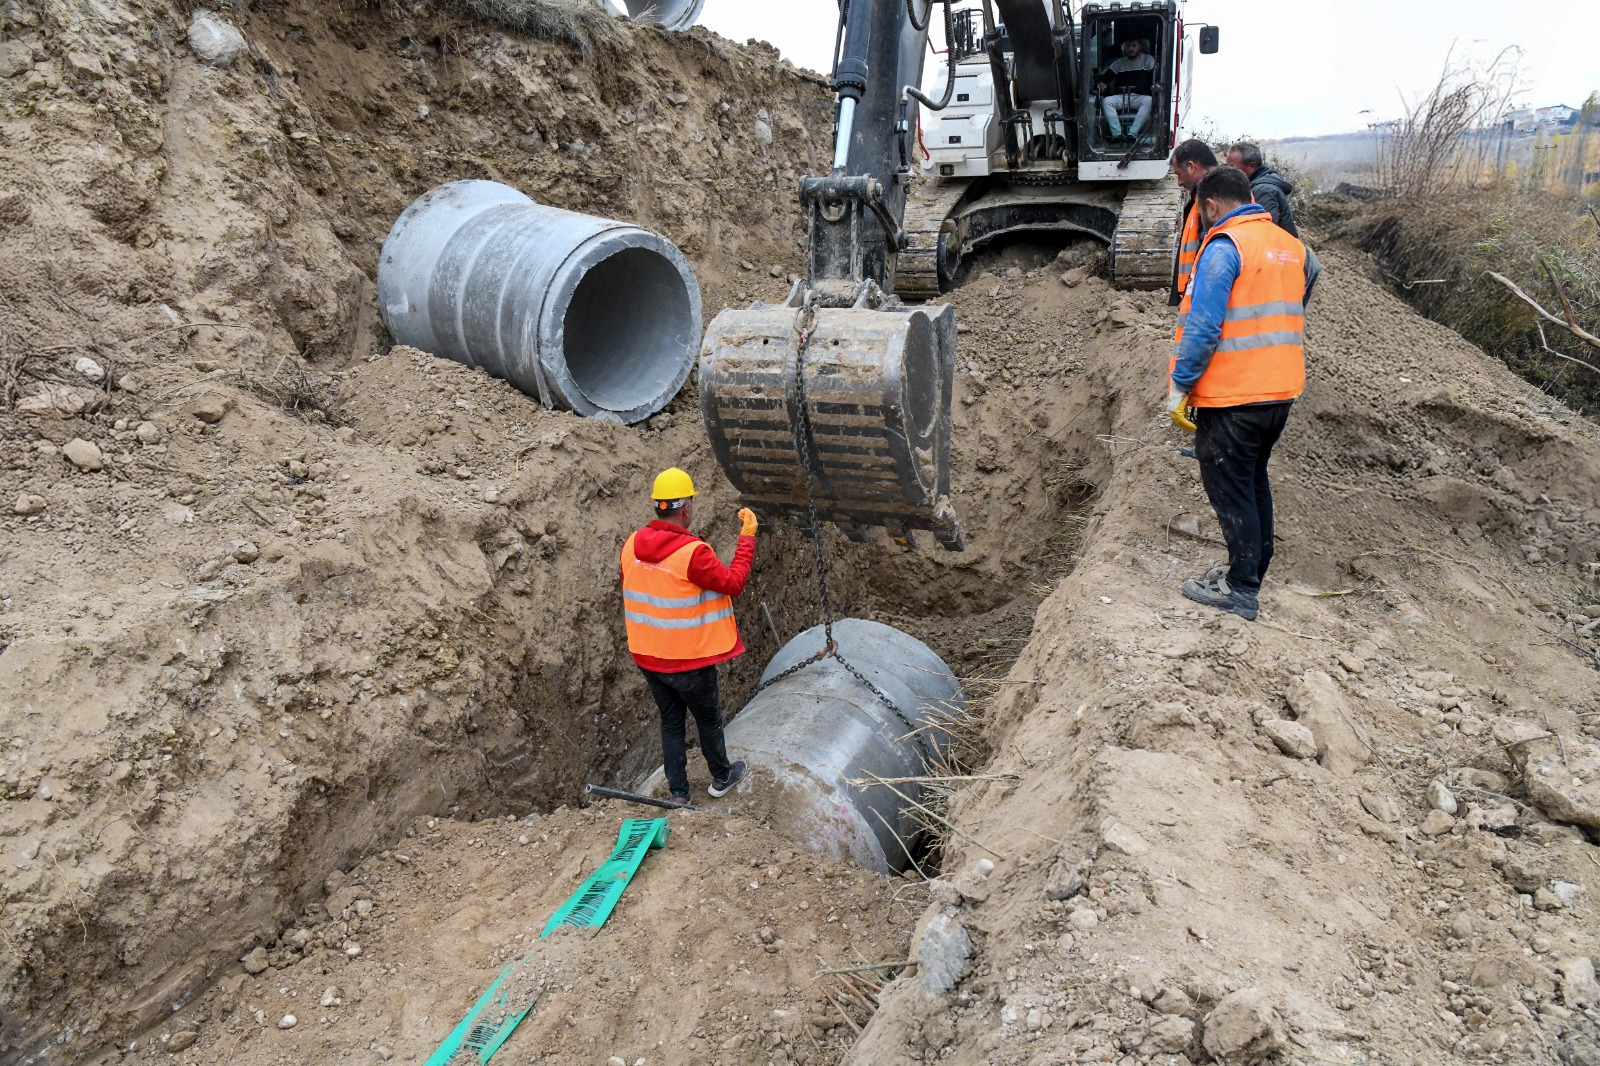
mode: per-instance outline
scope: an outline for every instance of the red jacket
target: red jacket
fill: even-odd
[[[658,563],[690,542],[700,541],[700,546],[692,556],[687,576],[691,582],[704,589],[734,597],[741,595],[747,581],[753,560],[755,541],[754,536],[740,536],[731,565],[723,566],[711,546],[681,527],[664,521],[652,521],[636,533],[633,548],[635,556],[643,562]],[[685,672],[721,663],[744,653],[745,649],[741,637],[731,650],[720,655],[694,660],[667,660],[636,654],[632,656],[637,665],[646,670],[662,673]]]

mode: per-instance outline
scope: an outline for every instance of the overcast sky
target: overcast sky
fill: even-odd
[[[1362,130],[1371,120],[1398,117],[1401,94],[1413,100],[1435,84],[1453,50],[1455,61],[1487,66],[1504,47],[1518,47],[1520,102],[1534,106],[1564,103],[1577,108],[1591,91],[1600,89],[1600,60],[1592,50],[1600,39],[1600,0],[1346,0],[1322,4],[1256,0],[1188,0],[1186,21],[1216,23],[1221,29],[1221,52],[1200,58],[1189,127],[1202,132],[1213,126],[1220,137],[1276,137]],[[700,24],[739,42],[754,37],[770,41],[795,63],[825,72],[831,61],[837,0],[706,0]]]

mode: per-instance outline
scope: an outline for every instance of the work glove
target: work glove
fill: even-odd
[[[1169,386],[1166,409],[1172,421],[1178,428],[1190,432],[1195,432],[1197,427],[1188,413],[1189,403],[1189,392],[1181,391],[1173,386]]]
[[[741,531],[741,536],[748,536],[752,537],[756,534],[758,526],[758,518],[750,508],[742,508],[737,512],[742,524]]]

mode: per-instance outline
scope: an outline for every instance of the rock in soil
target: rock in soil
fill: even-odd
[[[92,443],[79,438],[75,438],[63,446],[62,453],[73,466],[86,472],[98,471],[104,469],[104,459],[101,450]]]
[[[1316,739],[1311,730],[1296,722],[1283,719],[1269,719],[1261,723],[1262,730],[1284,754],[1297,759],[1311,759],[1317,756],[1318,747]]]
[[[1140,1051],[1144,1054],[1179,1054],[1191,1043],[1195,1026],[1194,1022],[1178,1016],[1164,1016],[1153,1025],[1140,1046]]]
[[[1561,977],[1562,998],[1567,1007],[1575,1010],[1600,1004],[1600,983],[1597,979],[1594,960],[1586,955],[1563,960],[1556,965]]]
[[[1420,825],[1420,830],[1423,835],[1431,837],[1442,835],[1449,832],[1455,824],[1455,819],[1448,814],[1441,810],[1431,810]]]
[[[1494,723],[1494,738],[1506,747],[1514,763],[1523,775],[1528,798],[1551,819],[1600,830],[1600,747],[1570,738],[1559,739],[1546,735],[1549,731],[1524,720],[1500,719]]]
[[[1119,823],[1113,822],[1102,831],[1102,842],[1109,851],[1133,857],[1149,854],[1150,846],[1139,834]]]
[[[938,913],[928,922],[916,947],[915,953],[921,986],[928,994],[939,995],[951,992],[968,969],[971,950],[971,944],[966,930],[958,920],[943,913]]]
[[[190,413],[202,423],[213,424],[220,422],[236,406],[231,398],[216,393],[209,393],[196,398],[189,406]]]
[[[1349,706],[1341,689],[1329,674],[1321,670],[1310,670],[1293,682],[1285,694],[1298,722],[1310,730],[1316,739],[1319,762],[1338,776],[1348,777],[1367,764],[1371,753],[1355,732]]]
[[[1369,791],[1362,794],[1360,798],[1360,804],[1367,813],[1380,822],[1386,824],[1397,824],[1401,818],[1400,806],[1391,796]]]
[[[1221,1062],[1233,1066],[1247,1066],[1262,1061],[1287,1046],[1288,1038],[1283,1019],[1267,995],[1259,989],[1246,988],[1225,996],[1205,1019],[1202,1043],[1206,1051]]]
[[[246,42],[239,30],[226,20],[212,14],[202,13],[196,15],[188,27],[187,36],[189,45],[203,61],[214,66],[231,66],[246,50]]]

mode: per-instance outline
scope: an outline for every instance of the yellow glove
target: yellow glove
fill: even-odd
[[[1179,428],[1188,432],[1195,432],[1197,427],[1188,414],[1189,402],[1189,393],[1181,392],[1169,385],[1169,391],[1167,399],[1167,411],[1173,423]]]
[[[741,508],[737,513],[742,523],[741,536],[755,536],[758,526],[758,518],[750,508]]]

